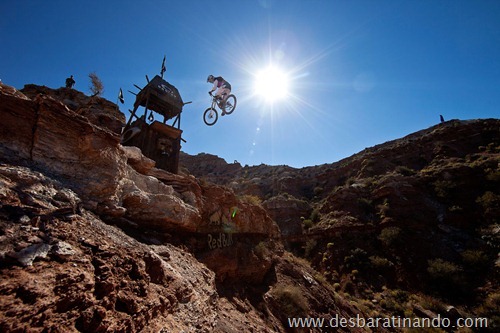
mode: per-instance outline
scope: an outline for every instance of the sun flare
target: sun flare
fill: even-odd
[[[256,94],[262,97],[269,102],[274,102],[278,100],[282,99],[288,96],[289,92],[289,84],[290,80],[288,76],[285,72],[278,68],[273,66],[270,66],[258,72],[255,78],[254,88]]]

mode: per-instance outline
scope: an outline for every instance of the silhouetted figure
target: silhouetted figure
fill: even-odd
[[[74,86],[75,82],[74,78],[73,80],[73,75],[70,76],[70,77],[66,79],[66,88],[72,88]]]
[[[441,114],[440,116],[440,121],[441,123],[445,122],[444,118]]]

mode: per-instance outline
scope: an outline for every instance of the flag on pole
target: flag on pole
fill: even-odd
[[[162,64],[161,72],[161,76],[163,79],[163,75],[166,70],[165,64],[166,56],[164,56]]]
[[[124,99],[122,90],[120,87],[118,98],[121,103],[124,104]]]

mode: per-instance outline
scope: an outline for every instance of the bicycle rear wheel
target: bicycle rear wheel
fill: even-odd
[[[204,112],[203,119],[206,125],[210,126],[214,125],[217,121],[218,119],[218,115],[217,111],[213,108],[210,107]]]
[[[230,94],[227,98],[225,102],[225,106],[224,110],[226,114],[231,114],[234,110],[236,106],[237,102],[236,97],[232,94]]]

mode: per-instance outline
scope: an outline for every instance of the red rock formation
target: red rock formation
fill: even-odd
[[[242,167],[237,163],[228,165],[220,159],[209,157],[196,172],[211,171],[204,180],[186,174],[176,175],[158,169],[136,149],[119,145],[119,129],[123,123],[112,102],[92,100],[77,91],[28,86],[21,93],[0,83],[0,233],[0,331],[105,331],[288,332],[287,319],[294,315],[326,318],[378,315],[437,316],[424,305],[429,303],[428,286],[452,286],[440,291],[447,301],[462,297],[468,300],[480,294],[473,303],[457,303],[453,317],[465,310],[472,316],[497,316],[493,301],[499,290],[493,261],[496,257],[498,206],[499,120],[452,121],[364,151],[334,164],[298,169],[281,166]],[[279,230],[273,219],[279,222],[294,251],[305,253],[322,275],[285,251],[279,241]],[[443,269],[443,265],[456,273],[443,283],[442,276],[431,276],[432,269]],[[309,217],[313,225],[303,234],[300,219]],[[248,193],[261,196],[262,208],[252,196],[243,200]],[[348,299],[334,292],[334,288],[349,294]]]
[[[176,175],[154,168],[154,162],[146,158],[135,147],[122,147],[119,143],[120,136],[103,125],[90,122],[88,117],[71,110],[64,103],[69,99],[76,110],[81,110],[81,104],[88,103],[82,94],[68,89],[52,90],[48,88],[30,85],[24,90],[32,99],[15,92],[0,95],[0,111],[4,120],[1,124],[0,147],[4,161],[12,161],[18,158],[54,176],[65,186],[70,188],[82,198],[82,205],[109,220],[161,233],[178,233],[191,234],[196,241],[192,244],[201,257],[207,257],[202,253],[214,249],[209,246],[208,238],[221,234],[227,237],[242,235],[240,239],[252,239],[257,243],[262,239],[279,237],[278,227],[261,207],[239,201],[233,192],[223,187],[212,185],[202,185],[192,176]],[[254,278],[253,273],[243,274],[241,269],[236,276]],[[251,252],[254,245],[250,242],[243,249]],[[215,262],[208,259],[207,264]],[[234,255],[232,261],[238,261]]]
[[[39,95],[47,95],[63,104],[76,113],[83,116],[96,126],[106,128],[117,134],[121,134],[122,127],[125,121],[125,115],[120,112],[117,105],[103,98],[96,96],[90,97],[74,89],[66,88],[60,88],[55,90],[44,86],[40,86],[29,84],[24,87],[21,91],[23,94],[32,99]]]
[[[198,177],[205,177],[210,181],[233,188],[240,195],[250,194],[259,196],[269,214],[278,224],[287,241],[288,249],[304,254],[327,279],[349,293],[364,297],[367,290],[376,290],[383,287],[402,288],[406,291],[440,295],[449,301],[464,302],[469,307],[482,307],[480,299],[495,299],[499,289],[496,277],[498,273],[497,245],[499,240],[497,228],[499,210],[500,120],[496,119],[454,120],[439,124],[398,139],[374,146],[335,163],[298,169],[263,165],[228,170],[220,159],[202,154],[193,157],[183,156],[185,167]],[[434,270],[445,270],[445,266],[455,271],[444,283]],[[309,230],[302,229],[300,218],[309,219]],[[467,264],[464,257],[475,256],[475,265]],[[311,215],[306,214],[307,206]]]

